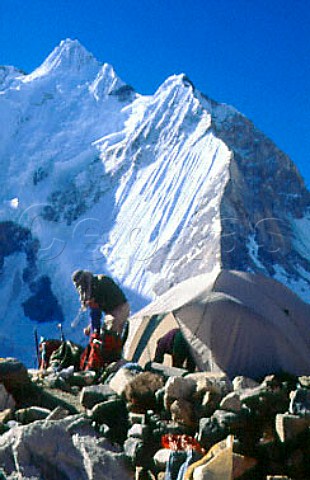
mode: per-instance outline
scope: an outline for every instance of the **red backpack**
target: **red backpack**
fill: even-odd
[[[92,370],[97,371],[103,368],[109,364],[120,359],[122,352],[122,344],[120,336],[114,332],[106,331],[106,330],[100,335],[97,332],[91,335],[89,343],[82,354],[80,360],[80,370]]]
[[[120,335],[115,332],[108,330],[104,330],[101,336],[102,340],[102,355],[105,363],[108,364],[119,360],[122,356],[122,340]]]

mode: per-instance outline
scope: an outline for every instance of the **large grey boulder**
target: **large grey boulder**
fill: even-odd
[[[175,400],[181,400],[179,399],[187,400],[191,399],[196,389],[196,384],[195,380],[189,377],[179,377],[170,377],[165,385],[164,402],[164,406],[168,411]]]
[[[192,373],[187,375],[186,378],[193,380],[196,384],[196,393],[199,394],[204,393],[208,391],[219,394],[222,396],[224,396],[233,390],[233,386],[232,383],[225,373],[221,372],[218,373],[214,372],[203,371],[205,372],[198,372]]]
[[[140,413],[146,413],[147,410],[153,410],[157,408],[156,392],[163,387],[163,377],[157,374],[148,371],[137,374],[126,386],[124,393],[127,402],[127,406],[128,410]]]
[[[124,451],[126,456],[133,466],[144,466],[145,456],[146,458],[145,451],[145,444],[142,439],[131,437],[129,437],[124,443]]]
[[[115,399],[111,399],[101,403],[96,404],[93,409],[88,412],[88,416],[92,422],[95,422],[96,427],[105,425],[110,428],[103,430],[110,440],[119,444],[123,443],[126,437],[128,428],[128,413],[125,404],[121,398],[117,398]]]
[[[137,374],[126,368],[120,368],[109,382],[110,387],[117,395],[121,396],[124,394],[126,386],[134,379]]]
[[[216,418],[212,417],[210,418],[204,418],[200,419],[199,424],[199,428],[198,432],[197,437],[198,442],[207,450],[213,445],[218,442],[224,439],[227,433],[226,427],[220,426],[220,425]]]
[[[0,358],[0,381],[4,386],[7,392],[11,394],[16,402],[16,403],[20,403],[22,399],[31,394],[30,392],[31,382],[26,367],[18,360],[14,358]]]
[[[276,431],[281,442],[285,442],[295,437],[299,434],[307,430],[310,425],[310,417],[300,417],[300,416],[287,413],[283,414],[277,414],[275,423]]]
[[[259,383],[252,379],[244,376],[238,376],[234,378],[232,382],[233,386],[233,389],[236,391],[244,389],[253,388],[259,386]]]
[[[127,467],[123,454],[107,440],[98,438],[90,423],[81,415],[75,415],[59,421],[38,421],[26,426],[18,426],[3,434],[0,438],[0,463],[6,476],[10,478],[26,479],[63,480],[88,480],[92,479],[101,480],[132,480],[133,474]]]
[[[240,396],[238,392],[231,392],[223,398],[220,403],[220,409],[225,410],[236,412],[239,412],[241,409],[241,403]]]
[[[160,375],[167,379],[171,377],[175,377],[184,376],[188,374],[188,372],[186,369],[175,367],[169,366],[159,363],[155,362],[151,362],[148,366],[148,369],[152,372]]]
[[[94,385],[85,387],[81,390],[80,401],[81,405],[87,409],[91,409],[97,404],[106,401],[112,397],[116,398],[116,394],[114,390],[112,390],[110,386],[103,384],[98,385]]]
[[[190,401],[181,398],[176,400],[171,404],[170,409],[172,421],[179,424],[184,425],[190,428],[195,428],[197,424],[195,413],[192,405]]]
[[[28,424],[33,422],[37,420],[42,420],[47,418],[51,413],[51,411],[47,409],[40,407],[33,406],[31,407],[17,410],[15,413],[15,417],[18,422],[24,424]]]
[[[290,393],[290,399],[289,412],[293,414],[300,415],[305,415],[309,417],[310,417],[310,390],[306,388],[300,388],[291,392]]]
[[[70,416],[70,412],[61,406],[58,406],[51,412],[49,414],[46,418],[47,421],[54,420],[58,420],[65,419],[69,414]]]

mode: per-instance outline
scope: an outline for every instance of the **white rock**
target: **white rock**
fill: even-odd
[[[196,384],[194,380],[190,378],[186,377],[169,377],[168,381],[166,382],[165,387],[164,402],[165,408],[169,408],[169,407],[174,400],[179,399],[186,399],[184,400],[190,399],[194,392],[196,388]]]
[[[120,368],[116,373],[109,383],[110,388],[113,390],[120,396],[124,393],[126,386],[135,378],[136,374],[125,368]]]
[[[222,410],[226,410],[234,412],[239,412],[241,409],[241,404],[240,395],[236,392],[230,392],[229,394],[224,397],[220,403],[220,407]]]
[[[198,373],[193,373],[186,376],[187,379],[191,379],[195,381],[196,385],[196,392],[205,392],[210,391],[221,395],[225,395],[234,389],[230,380],[225,373],[207,372],[196,372]]]
[[[138,424],[133,424],[129,430],[127,436],[130,437],[145,439],[146,437],[149,433],[149,425],[145,425],[137,423]]]
[[[241,389],[254,388],[258,386],[260,384],[259,383],[252,379],[247,377],[242,376],[238,376],[233,379],[233,389],[236,391]]]
[[[160,469],[166,470],[165,469],[167,464],[169,460],[169,458],[171,451],[172,450],[164,448],[157,451],[153,458],[156,466]]]
[[[193,407],[190,401],[182,399],[178,399],[171,404],[170,409],[172,420],[174,422],[186,425],[190,427],[195,427],[195,416],[193,411]]]
[[[63,369],[59,372],[58,373],[59,376],[65,379],[67,379],[71,377],[73,375],[74,371],[74,367],[75,366],[71,365],[68,367]]]

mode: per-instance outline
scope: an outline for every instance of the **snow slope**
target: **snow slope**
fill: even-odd
[[[0,67],[0,119],[3,126],[0,141],[1,180],[0,203],[1,248],[0,253],[1,347],[13,355],[22,348],[22,360],[29,364],[33,361],[32,337],[35,326],[44,335],[57,335],[57,322],[63,322],[66,335],[81,342],[81,328],[71,329],[71,322],[77,313],[78,300],[70,279],[71,272],[78,267],[110,274],[123,285],[134,312],[165,290],[188,277],[223,267],[262,272],[283,281],[306,300],[310,301],[309,235],[310,223],[309,194],[293,163],[245,117],[232,107],[214,102],[198,91],[184,74],[170,76],[152,96],[142,96],[120,80],[110,65],[100,63],[76,41],[67,39],[61,43],[35,71],[27,75],[11,67]]]

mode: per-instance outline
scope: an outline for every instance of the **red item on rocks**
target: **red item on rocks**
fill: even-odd
[[[204,454],[205,452],[204,448],[199,444],[199,442],[192,437],[188,435],[184,434],[166,434],[162,436],[161,441],[163,448],[167,448],[174,451],[178,451],[195,450]]]

